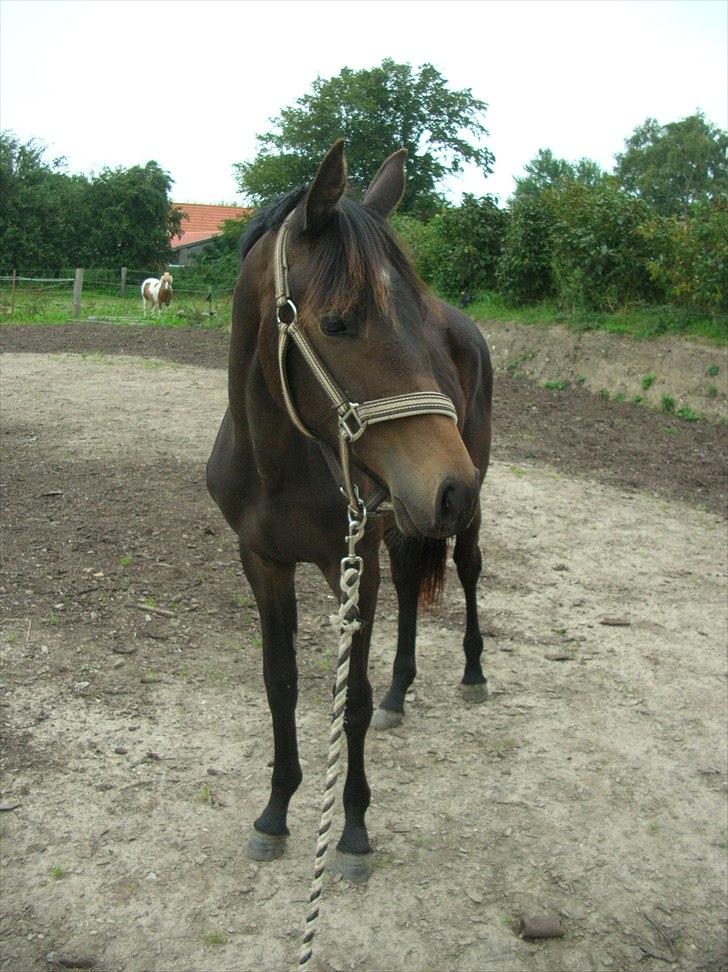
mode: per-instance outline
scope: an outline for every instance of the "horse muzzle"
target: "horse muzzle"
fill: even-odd
[[[396,523],[399,531],[408,536],[435,538],[444,538],[458,534],[466,529],[475,515],[479,499],[479,474],[476,469],[470,479],[451,476],[444,477],[433,494],[423,496],[419,490],[410,491],[402,488],[392,494],[392,501]]]

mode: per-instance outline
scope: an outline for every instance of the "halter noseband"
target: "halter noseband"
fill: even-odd
[[[276,237],[274,256],[276,303],[276,316],[279,334],[278,349],[278,364],[284,400],[288,414],[295,427],[304,435],[317,441],[332,472],[346,498],[351,512],[358,516],[361,512],[373,512],[387,497],[387,491],[380,486],[364,505],[351,478],[349,446],[363,435],[368,426],[376,423],[424,414],[438,414],[447,416],[457,422],[457,413],[451,399],[439,392],[423,391],[373,400],[361,404],[350,401],[343,393],[324,365],[303,331],[297,326],[297,309],[290,296],[286,244],[293,212],[284,221]],[[337,413],[339,432],[339,459],[328,445],[306,428],[296,410],[290,388],[286,371],[286,353],[290,339],[294,342]],[[282,320],[282,315],[291,319]]]

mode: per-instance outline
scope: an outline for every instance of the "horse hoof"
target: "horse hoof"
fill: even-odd
[[[251,860],[260,862],[271,861],[279,858],[285,853],[287,834],[275,835],[267,834],[253,828],[247,846],[247,855]]]
[[[487,682],[470,684],[461,683],[459,689],[462,699],[467,702],[472,703],[481,703],[489,699],[489,695],[487,681]]]
[[[334,870],[339,873],[346,880],[355,883],[363,883],[367,882],[372,873],[373,867],[373,853],[359,854],[354,854],[341,851],[337,849],[334,866]]]
[[[376,730],[388,730],[396,727],[400,725],[403,719],[403,713],[387,709],[380,706],[374,711],[371,723],[371,727]]]

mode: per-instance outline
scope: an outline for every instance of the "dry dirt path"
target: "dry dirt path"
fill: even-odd
[[[4,746],[1,806],[2,854],[1,968],[44,970],[48,951],[93,957],[99,970],[279,970],[295,964],[309,878],[325,747],[330,673],[335,639],[326,622],[332,603],[313,570],[300,570],[300,734],[305,781],[292,806],[288,857],[268,865],[252,865],[243,855],[247,829],[265,798],[271,741],[260,669],[258,619],[229,534],[203,489],[203,466],[224,407],[226,378],[220,371],[136,357],[5,354],[2,364],[4,566],[0,704]],[[443,603],[420,624],[418,681],[402,728],[368,737],[368,763],[374,801],[368,817],[378,863],[367,887],[328,882],[318,949],[328,969],[449,970],[724,969],[725,963],[726,863],[726,521],[684,504],[579,478],[536,461],[495,461],[483,493],[485,573],[480,596],[492,697],[484,706],[465,707],[457,698],[464,603],[451,570]],[[386,575],[373,645],[372,680],[379,698],[388,680],[397,617]],[[508,926],[515,916],[546,911],[561,913],[567,937],[534,945],[514,937]],[[603,617],[620,616],[628,626],[603,626]]]

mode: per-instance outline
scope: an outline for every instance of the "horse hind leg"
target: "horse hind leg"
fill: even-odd
[[[391,572],[398,599],[398,623],[397,644],[390,687],[375,712],[372,721],[373,729],[384,730],[394,728],[400,724],[404,716],[405,695],[416,677],[416,638],[418,605],[423,578],[425,541],[405,537],[396,531],[392,531],[385,536],[390,558]],[[444,541],[436,542],[434,549],[436,561],[445,554]]]
[[[481,661],[483,649],[483,640],[479,625],[476,587],[482,568],[482,557],[479,545],[480,516],[478,516],[465,531],[456,537],[454,556],[457,572],[465,594],[466,610],[466,624],[463,645],[465,657],[465,667],[460,689],[462,697],[467,701],[482,702],[488,698],[487,680],[483,672]]]

